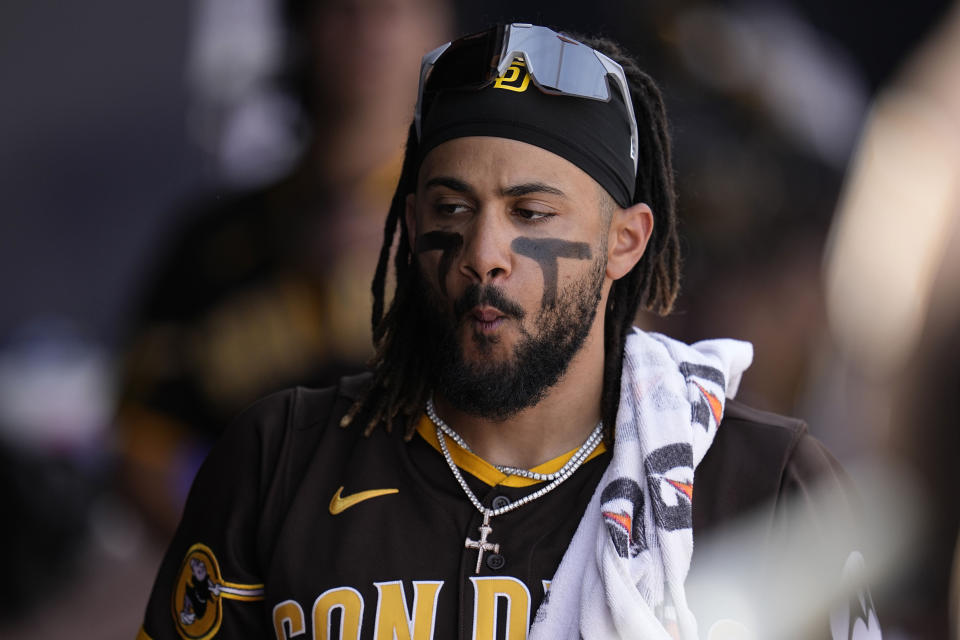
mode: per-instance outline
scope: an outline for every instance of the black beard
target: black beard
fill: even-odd
[[[541,328],[534,336],[520,325],[525,314],[522,307],[506,298],[500,289],[491,285],[471,285],[455,303],[452,315],[420,277],[421,293],[426,293],[423,308],[429,340],[431,382],[434,390],[461,411],[490,420],[503,421],[539,403],[564,374],[589,333],[597,311],[602,291],[605,252],[601,252],[590,271],[583,278],[561,290],[554,304],[540,310],[535,323]],[[467,362],[455,331],[463,322],[473,322],[468,312],[480,304],[495,307],[518,323],[522,336],[514,349],[512,358],[505,362],[482,361],[475,363]],[[481,353],[486,353],[500,338],[475,332],[471,336]]]

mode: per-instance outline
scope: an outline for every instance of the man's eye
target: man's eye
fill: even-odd
[[[465,205],[457,203],[438,203],[435,207],[438,213],[447,216],[457,215],[467,211],[468,207]]]
[[[537,222],[544,221],[557,214],[549,212],[519,208],[514,210],[515,215],[531,222]]]

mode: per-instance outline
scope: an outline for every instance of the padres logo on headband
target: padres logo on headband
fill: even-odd
[[[495,88],[518,92],[525,92],[531,80],[522,57],[516,57],[502,75],[496,78],[494,85]]]
[[[205,545],[198,543],[190,547],[182,563],[174,589],[172,604],[172,613],[178,633],[185,640],[209,640],[219,631],[222,620],[222,600],[227,599],[243,601],[257,601],[263,599],[264,588],[262,584],[242,584],[227,582],[222,579],[218,563],[211,549]]]

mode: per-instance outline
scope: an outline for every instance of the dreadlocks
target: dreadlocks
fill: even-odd
[[[666,116],[661,94],[653,81],[618,45],[604,38],[576,38],[582,43],[604,53],[621,65],[629,82],[632,102],[638,125],[639,149],[634,203],[645,202],[654,213],[654,226],[645,254],[630,272],[613,283],[607,303],[604,334],[605,354],[601,412],[608,442],[612,439],[619,399],[623,351],[628,333],[640,308],[663,315],[669,314],[678,293],[680,265],[673,173]],[[412,437],[430,391],[422,330],[422,304],[418,295],[419,275],[404,219],[406,196],[416,190],[418,147],[415,131],[411,125],[401,174],[384,227],[384,240],[372,285],[374,299],[372,321],[375,355],[371,361],[373,377],[366,391],[341,420],[341,427],[360,421],[367,436],[382,422],[389,431],[396,420],[403,429],[407,439]],[[394,256],[396,287],[390,306],[384,315],[387,272],[398,227],[399,237]]]

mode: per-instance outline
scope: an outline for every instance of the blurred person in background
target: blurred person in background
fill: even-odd
[[[910,474],[929,505],[927,532],[911,553],[905,577],[876,592],[892,637],[931,639],[948,637],[949,586],[960,525],[957,473],[960,443],[956,406],[960,395],[960,81],[960,4],[955,3],[874,101],[846,181],[831,234],[826,263],[827,301],[836,355],[818,371],[821,404],[832,408],[823,418],[862,455],[871,454]]]
[[[382,212],[388,209],[413,105],[419,59],[429,44],[444,38],[450,17],[444,0],[285,0],[281,7],[290,38],[290,56],[282,79],[299,102],[306,144],[294,169],[266,187],[215,198],[190,209],[155,270],[132,328],[123,373],[119,422],[121,438],[121,482],[163,536],[171,532],[195,469],[226,420],[259,396],[290,385],[325,385],[347,372],[361,369],[371,353],[365,329],[372,309],[368,288],[382,233]]]

